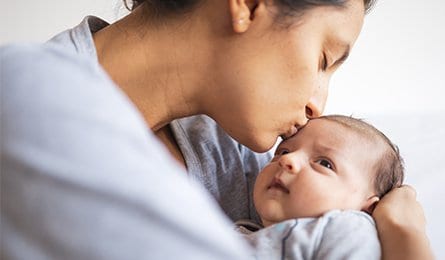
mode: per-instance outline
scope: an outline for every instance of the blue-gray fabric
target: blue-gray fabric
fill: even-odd
[[[170,126],[185,157],[189,174],[181,168],[151,132],[139,112],[123,92],[113,82],[98,63],[92,34],[108,24],[96,17],[87,17],[79,26],[61,33],[45,44],[7,46],[0,49],[1,71],[1,221],[1,259],[246,259],[250,247],[232,231],[230,219],[257,218],[249,197],[255,175],[270,158],[268,154],[255,154],[233,140],[218,127],[213,120],[205,116],[196,116],[173,121]]]
[[[238,227],[238,230],[242,231],[244,238],[255,248],[251,253],[252,259],[266,260],[275,259],[284,259],[303,260],[307,259],[328,260],[334,259],[375,260],[379,260],[381,256],[381,250],[374,221],[370,216],[363,212],[351,210],[339,211],[341,210],[333,210],[318,218],[307,218],[293,219],[278,223],[254,232],[248,232],[248,229]]]

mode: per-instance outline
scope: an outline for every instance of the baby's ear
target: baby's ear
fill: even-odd
[[[370,215],[372,215],[373,211],[377,204],[380,199],[379,198],[377,195],[374,195],[370,197],[363,203],[361,210],[366,212]]]

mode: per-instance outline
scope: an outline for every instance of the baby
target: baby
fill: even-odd
[[[255,248],[255,259],[380,259],[381,253],[375,225],[370,215],[379,199],[392,189],[401,185],[404,177],[403,162],[397,148],[384,134],[364,121],[340,115],[332,115],[310,120],[307,125],[300,129],[296,135],[280,143],[271,162],[260,172],[255,183],[253,194],[254,204],[262,223],[241,220],[237,222],[238,228]]]

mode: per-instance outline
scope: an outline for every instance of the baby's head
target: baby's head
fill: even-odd
[[[318,217],[330,210],[337,209],[351,209],[360,210],[370,213],[380,198],[392,189],[401,185],[404,177],[403,161],[396,146],[381,132],[369,124],[361,120],[346,116],[332,115],[310,120],[307,125],[300,129],[296,135],[284,141],[277,147],[274,158],[261,172],[257,178],[254,189],[254,203],[265,227],[269,225],[288,219],[306,217]]]

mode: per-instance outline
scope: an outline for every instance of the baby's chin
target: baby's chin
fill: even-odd
[[[274,220],[270,220],[261,218],[262,223],[263,227],[268,227],[273,225],[284,221],[288,219],[276,220],[278,219]]]
[[[289,219],[291,218],[287,218],[281,214],[279,214],[277,210],[269,209],[265,209],[267,210],[260,210],[258,213],[262,222],[262,225],[265,227],[284,221]]]
[[[283,211],[282,209],[278,209],[278,205],[267,205],[270,206],[266,208],[266,207],[261,210],[258,211],[261,220],[264,227],[270,226],[287,220],[301,218],[315,218],[323,216],[326,212],[322,213],[313,213],[311,214],[307,212],[303,213],[295,213],[291,215],[286,215]]]

